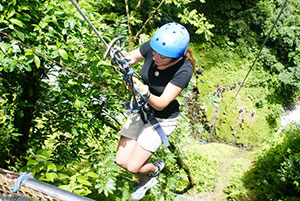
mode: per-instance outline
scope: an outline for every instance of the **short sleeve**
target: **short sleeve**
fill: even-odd
[[[180,87],[181,88],[185,88],[187,87],[192,76],[192,66],[190,62],[189,61],[185,61],[184,65],[176,72],[174,76],[170,82],[176,86]]]
[[[152,49],[150,45],[150,41],[146,41],[148,42],[143,43],[140,47],[139,49],[143,57],[145,58],[150,54],[152,53]]]

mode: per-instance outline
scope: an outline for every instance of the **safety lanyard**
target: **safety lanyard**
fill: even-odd
[[[166,147],[167,147],[171,144],[169,142],[166,134],[160,125],[158,121],[155,117],[154,115],[153,108],[152,108],[151,108],[148,104],[144,105],[143,109],[141,109],[137,112],[140,114],[141,118],[145,125],[148,121],[149,122],[159,135],[161,139],[165,146]],[[144,111],[146,114],[147,120],[145,117]]]

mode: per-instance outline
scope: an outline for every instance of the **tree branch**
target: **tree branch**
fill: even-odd
[[[155,16],[162,5],[163,5],[164,1],[165,0],[162,0],[158,6],[152,14],[152,15],[149,16],[149,17],[145,22],[141,28],[136,34],[133,39],[133,41],[136,41],[137,37],[141,34],[142,31],[149,22],[154,16],[154,14]]]
[[[137,12],[141,5],[143,1],[144,0],[140,0],[137,4],[135,8],[135,12]]]
[[[130,15],[128,3],[128,0],[123,0],[125,1],[125,5],[127,18],[128,19],[127,22],[129,37],[129,50],[131,50],[133,46],[133,40],[132,42],[133,35],[131,30],[130,21]]]

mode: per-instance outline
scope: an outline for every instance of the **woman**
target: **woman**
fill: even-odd
[[[179,103],[175,99],[188,84],[192,75],[193,68],[195,61],[191,53],[188,49],[188,45],[190,39],[188,31],[181,25],[177,23],[168,23],[157,30],[151,40],[143,44],[138,48],[128,53],[131,63],[135,63],[144,60],[141,74],[144,84],[138,80],[134,78],[135,86],[147,99],[147,102],[153,110],[154,115],[166,135],[170,135],[176,127],[179,110]],[[158,133],[149,122],[144,123],[143,119],[139,113],[132,113],[120,132],[121,136],[117,150],[116,157],[116,163],[130,172],[136,174],[139,179],[139,185],[133,192],[131,196],[131,200],[139,200],[143,198],[147,190],[155,186],[157,182],[157,177],[164,167],[164,162],[159,160],[152,164],[149,159],[160,146],[162,143],[162,139]]]

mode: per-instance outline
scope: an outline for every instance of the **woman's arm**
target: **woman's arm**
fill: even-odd
[[[183,89],[169,82],[165,88],[164,92],[160,95],[162,96],[157,96],[152,94],[151,93],[149,98],[147,101],[152,107],[159,111],[163,110],[166,107],[180,94]]]

